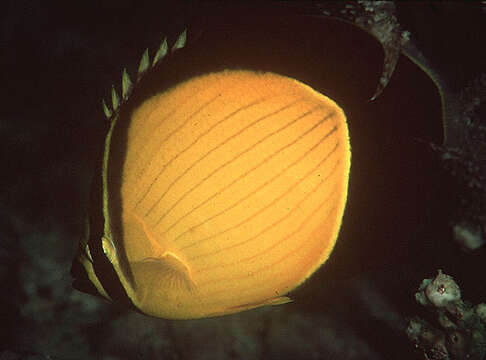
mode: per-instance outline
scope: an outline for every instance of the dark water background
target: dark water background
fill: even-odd
[[[437,90],[426,74],[402,55],[388,87],[376,101],[369,103],[380,74],[383,54],[378,43],[363,31],[340,22],[309,18],[294,18],[276,8],[246,5],[210,6],[187,2],[163,2],[149,5],[136,2],[107,0],[94,3],[72,2],[6,1],[1,12],[1,62],[0,175],[0,352],[0,359],[367,359],[412,359],[416,356],[404,333],[407,318],[420,312],[414,301],[414,291],[423,278],[431,276],[440,268],[457,279],[466,298],[476,304],[486,300],[486,286],[479,278],[484,271],[485,250],[464,254],[452,240],[451,219],[460,194],[428,142],[442,142],[440,99]],[[245,67],[289,74],[334,98],[347,112],[353,153],[349,198],[340,238],[330,259],[309,281],[290,295],[296,301],[280,307],[265,308],[220,318],[188,321],[172,321],[148,318],[73,290],[69,271],[88,206],[89,184],[106,126],[101,109],[101,98],[109,99],[112,83],[118,88],[124,66],[134,75],[143,51],[148,47],[153,55],[165,33],[171,42],[190,23],[188,49],[177,55],[166,75],[169,83],[183,76],[230,67]],[[416,39],[437,70],[442,72],[458,90],[485,70],[486,16],[479,3],[412,3],[398,5],[399,21]]]

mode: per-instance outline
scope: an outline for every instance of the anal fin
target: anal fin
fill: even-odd
[[[291,301],[293,300],[286,296],[276,296],[276,297],[264,300],[265,301],[251,303],[243,304],[237,306],[233,306],[226,309],[227,311],[225,312],[236,312],[248,310],[259,307],[266,306],[270,306],[286,304],[286,303],[293,302]]]

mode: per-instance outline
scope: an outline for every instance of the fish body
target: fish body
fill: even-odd
[[[128,114],[114,115],[105,142],[96,197],[98,216],[91,214],[76,262],[81,265],[93,290],[110,300],[123,302],[148,315],[171,319],[187,319],[224,315],[267,305],[281,304],[290,301],[286,294],[301,284],[327,260],[337,239],[346,202],[351,155],[345,113],[334,101],[296,80],[276,73],[229,69],[224,71],[198,75],[144,100]]]

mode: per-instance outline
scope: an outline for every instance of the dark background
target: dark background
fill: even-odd
[[[345,23],[313,17],[291,16],[306,7],[209,3],[168,1],[142,5],[138,2],[105,0],[94,3],[73,2],[7,1],[1,15],[1,73],[0,164],[0,261],[1,295],[0,358],[109,359],[161,358],[174,359],[321,359],[410,359],[416,356],[405,335],[406,319],[420,311],[414,301],[414,292],[423,278],[433,276],[439,268],[456,278],[466,298],[474,303],[485,301],[486,287],[479,277],[484,271],[484,249],[465,254],[453,240],[451,229],[461,193],[429,143],[442,143],[440,97],[427,75],[402,55],[388,87],[378,99],[369,103],[380,75],[384,54],[375,39],[362,30]],[[348,203],[339,240],[329,261],[306,283],[290,295],[295,302],[279,307],[266,308],[221,318],[192,321],[170,321],[145,317],[72,290],[69,270],[82,230],[97,153],[102,145],[106,124],[101,107],[101,98],[109,100],[112,83],[120,90],[121,71],[125,67],[134,75],[143,51],[148,47],[152,56],[166,33],[171,45],[184,28],[188,25],[188,45],[166,62],[147,84],[157,91],[195,74],[227,68],[247,68],[272,71],[297,78],[334,99],[345,110],[349,123],[352,149],[352,165]],[[413,37],[434,66],[458,91],[485,70],[486,16],[479,3],[406,3],[397,4],[399,22]]]

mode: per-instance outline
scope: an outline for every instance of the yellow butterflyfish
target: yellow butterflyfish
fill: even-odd
[[[111,300],[124,302],[148,315],[171,319],[188,319],[223,315],[267,305],[281,304],[290,301],[286,294],[301,284],[327,260],[337,240],[346,203],[351,154],[345,113],[334,101],[297,80],[275,73],[228,69],[193,77],[146,99],[128,114],[106,114],[112,117],[102,159],[97,197],[102,217],[90,216],[77,261],[98,293]],[[128,95],[132,83],[127,79],[122,98],[115,98],[114,104]]]

